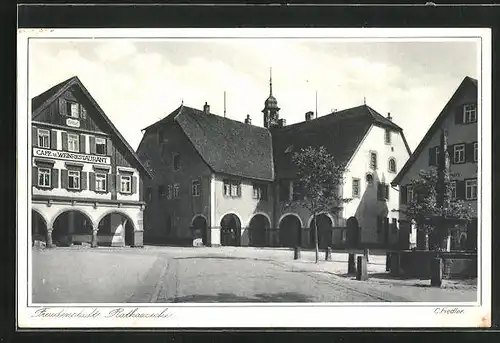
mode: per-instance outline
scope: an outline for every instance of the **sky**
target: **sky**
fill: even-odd
[[[97,39],[34,39],[30,40],[28,78],[30,99],[56,84],[73,76],[78,76],[87,89],[132,147],[136,150],[142,138],[141,130],[166,116],[183,103],[187,106],[202,109],[205,102],[209,104],[212,113],[223,116],[224,112],[224,92],[226,92],[226,117],[243,122],[248,113],[254,125],[262,126],[262,110],[269,93],[269,74],[272,67],[273,94],[277,99],[281,117],[289,124],[304,121],[304,113],[316,110],[316,92],[318,117],[339,110],[366,104],[385,116],[390,112],[394,122],[402,128],[412,152],[416,147],[465,76],[477,78],[479,74],[477,54],[480,45],[471,41],[422,42],[408,41],[367,42],[363,41],[334,41],[323,39],[186,39],[165,40]]]

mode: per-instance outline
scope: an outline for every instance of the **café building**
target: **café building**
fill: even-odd
[[[75,76],[56,85],[31,100],[32,179],[31,210],[32,227],[31,236],[33,244],[43,242],[49,247],[79,245],[100,246],[143,246],[143,213],[145,206],[143,199],[143,182],[145,178],[151,178],[151,174],[138,158],[134,151],[107,116],[79,79]]]

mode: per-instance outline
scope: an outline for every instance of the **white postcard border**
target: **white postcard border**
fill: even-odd
[[[226,327],[358,327],[487,327],[491,323],[491,193],[488,185],[491,178],[491,61],[491,30],[483,28],[410,29],[406,28],[372,29],[234,29],[18,29],[17,140],[17,275],[16,279],[17,299],[17,323],[20,328],[136,328],[163,327],[167,328]],[[31,221],[30,162],[31,158],[30,107],[27,85],[28,46],[30,38],[93,39],[103,37],[129,39],[162,39],[167,37],[176,39],[209,38],[268,38],[277,37],[291,39],[301,38],[305,39],[320,38],[332,40],[355,41],[363,40],[378,41],[439,41],[481,39],[478,106],[480,110],[479,121],[479,140],[481,144],[478,171],[480,196],[478,200],[479,236],[478,253],[479,267],[478,290],[481,302],[460,305],[451,303],[387,303],[383,304],[361,303],[321,304],[110,304],[75,304],[35,306],[31,302],[31,283],[28,277],[31,273],[31,261],[30,231]]]

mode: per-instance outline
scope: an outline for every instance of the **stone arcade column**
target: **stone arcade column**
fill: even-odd
[[[97,239],[98,229],[98,225],[96,225],[93,227],[92,236],[91,247],[96,248],[98,244]]]
[[[49,227],[51,228],[47,228],[46,246],[48,248],[53,248],[52,238],[52,234],[53,228]]]

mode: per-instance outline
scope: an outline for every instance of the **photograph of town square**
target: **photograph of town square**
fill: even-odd
[[[36,39],[30,43],[28,73],[31,115],[31,299],[34,304],[75,303],[197,303],[476,302],[478,295],[478,200],[481,194],[478,173],[481,157],[478,121],[480,116],[478,43],[471,41],[345,41],[277,39],[107,40]]]

